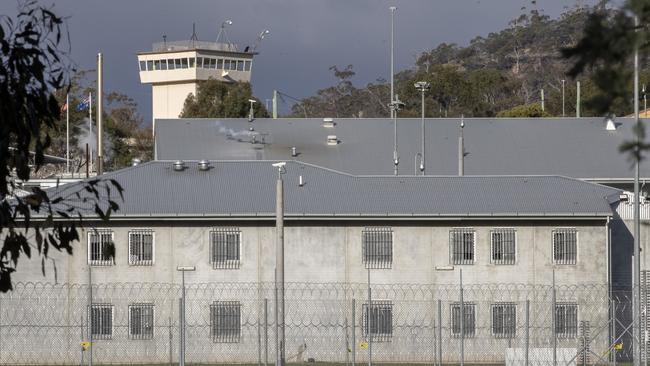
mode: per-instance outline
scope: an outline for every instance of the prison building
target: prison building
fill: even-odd
[[[373,340],[373,360],[380,362],[455,362],[463,338],[466,362],[501,362],[521,354],[527,329],[531,347],[547,358],[555,341],[561,360],[576,356],[586,333],[597,334],[588,344],[597,352],[604,352],[612,338],[608,330],[612,248],[610,223],[622,194],[618,189],[560,176],[358,176],[297,161],[288,161],[284,175],[287,353],[290,360],[337,362],[368,360],[368,351],[358,347],[361,340]],[[78,363],[80,339],[89,328],[94,340],[95,363],[165,363],[178,358],[177,340],[181,275],[176,266],[196,266],[196,271],[184,274],[187,285],[187,363],[251,363],[273,359],[273,309],[275,258],[275,202],[278,171],[270,161],[175,161],[157,160],[106,174],[124,187],[124,202],[108,224],[88,217],[73,256],[54,253],[43,278],[40,260],[22,259],[14,278],[16,291],[0,296],[0,364]],[[54,196],[76,189],[74,183],[59,187]],[[91,307],[88,289],[89,281],[93,286]],[[105,249],[113,242],[114,255]]]

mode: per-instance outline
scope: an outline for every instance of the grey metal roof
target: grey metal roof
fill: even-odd
[[[559,176],[418,176],[355,176],[303,163],[289,161],[283,176],[285,183],[285,209],[288,217],[416,217],[523,217],[562,216],[583,217],[608,216],[612,214],[610,204],[618,200],[620,190]],[[170,161],[153,161],[107,174],[105,178],[115,179],[123,186],[125,199],[117,216],[241,217],[274,217],[277,169],[271,166],[272,161],[213,161],[209,171],[199,171],[196,162],[187,162],[185,171],[174,171]],[[65,191],[78,189],[78,184],[72,183],[58,188]],[[300,175],[305,184],[298,186]]]
[[[353,174],[393,174],[393,122],[389,119],[335,119],[336,127],[323,128],[323,119],[259,119],[251,123],[244,119],[163,119],[155,121],[156,158],[163,160],[179,159],[252,160],[268,160],[291,159],[291,147],[297,147],[297,160]],[[620,118],[616,120],[618,127],[616,131],[606,131],[603,118],[498,119],[465,119],[464,135],[466,152],[465,175],[561,175],[577,178],[620,179],[633,178],[633,172],[627,158],[618,151],[621,142],[631,137],[632,119]],[[426,119],[426,173],[433,175],[457,175],[458,155],[459,119]],[[421,150],[420,119],[398,119],[398,146],[400,174],[414,174],[414,156]],[[340,143],[334,146],[327,146],[327,135],[336,135]],[[643,163],[641,173],[643,177],[650,177],[650,165]]]

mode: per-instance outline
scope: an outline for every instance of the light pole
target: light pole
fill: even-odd
[[[259,34],[257,39],[252,49],[252,52],[256,52],[255,51],[259,46],[261,42],[270,32],[268,29],[265,29]]]
[[[278,177],[276,185],[276,277],[276,289],[275,293],[276,299],[276,313],[277,323],[276,321],[278,344],[276,366],[285,366],[285,309],[284,302],[285,298],[284,277],[284,207],[282,174],[286,173],[285,167],[287,162],[279,162],[271,165],[278,169]]]
[[[391,12],[391,24],[390,47],[390,103],[394,103],[394,13],[397,8],[396,6],[392,6],[388,8]],[[395,111],[391,109],[391,118],[393,118]]]
[[[231,25],[234,23],[230,19],[223,21],[221,25],[220,30],[217,36],[216,43],[219,43],[223,35],[225,37],[228,42],[226,43],[230,44],[230,43],[225,34],[225,29],[226,25]]]
[[[425,103],[425,92],[430,89],[430,83],[425,81],[415,82],[415,88],[421,92],[421,153],[421,158],[420,165],[419,169],[424,176],[425,172]]]
[[[564,85],[566,82],[566,80],[562,79],[562,117],[566,116],[565,115],[564,106]]]
[[[182,290],[180,310],[179,318],[180,322],[179,353],[179,366],[185,366],[185,341],[186,319],[186,306],[185,283],[185,272],[190,271],[195,271],[195,266],[178,266],[176,270],[182,272]]]
[[[251,122],[254,120],[254,103],[256,103],[256,100],[252,99],[249,99],[250,107],[248,121]]]
[[[646,89],[646,85],[644,84],[643,83],[642,90],[644,102],[644,106],[643,115],[645,117],[647,117],[647,100]]]
[[[393,157],[394,171],[394,175],[397,176],[398,174],[398,170],[399,158],[397,148],[398,150],[397,127],[397,112],[405,104],[399,100],[399,96],[397,94],[394,101],[389,104],[390,110],[393,117],[394,129],[394,152]]]

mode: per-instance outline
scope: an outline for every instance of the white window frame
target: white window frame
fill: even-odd
[[[515,338],[517,333],[517,304],[513,302],[498,302],[491,304],[490,311],[491,309],[491,333],[494,337],[507,339],[511,338]],[[508,332],[510,324],[505,324],[505,316],[502,324],[499,326],[506,331],[501,333],[495,332],[495,313],[494,313],[497,308],[504,308],[511,307],[514,309],[514,323],[512,326],[512,332]]]
[[[128,305],[128,334],[130,339],[137,340],[151,340],[155,339],[155,327],[156,311],[154,303],[132,303]],[[132,332],[132,310],[135,308],[141,308],[144,307],[151,307],[152,311],[151,326],[151,333],[144,336],[142,334],[138,335],[134,335]],[[142,318],[142,313],[140,315]]]
[[[213,269],[239,269],[243,260],[243,237],[241,229],[238,227],[214,227],[209,233],[209,262],[212,266]],[[216,244],[213,240],[213,236],[215,233],[232,234],[236,234],[238,237],[238,259],[227,259],[223,261],[215,261],[214,251]]]
[[[478,256],[476,243],[477,239],[477,234],[475,228],[463,227],[459,227],[457,228],[452,228],[449,232],[449,256],[450,264],[455,265],[474,265],[477,261],[477,256]],[[470,232],[473,234],[472,245],[473,258],[470,263],[469,260],[462,259],[458,262],[454,257],[454,243],[452,240],[452,236],[459,232],[462,236],[463,235]]]
[[[154,229],[140,228],[129,230],[128,235],[128,262],[130,266],[153,266],[155,263],[155,246],[156,239]],[[151,246],[152,258],[150,261],[139,259],[141,260],[134,259],[135,256],[131,253],[132,245],[132,236],[137,234],[141,235],[146,234],[151,234],[152,238]]]
[[[495,265],[516,265],[518,262],[518,232],[515,228],[509,227],[498,227],[490,229],[490,262]],[[503,264],[504,260],[495,260],[494,255],[494,238],[493,234],[502,232],[504,231],[514,231],[514,258],[512,263],[504,263]]]
[[[90,306],[90,311],[91,323],[90,325],[92,337],[93,340],[109,340],[113,339],[114,334],[115,322],[115,305],[108,303],[92,303]],[[110,328],[110,334],[106,335],[107,334],[99,334],[93,333],[93,330],[95,318],[92,313],[94,308],[101,309],[110,309],[110,317],[111,321]]]
[[[89,265],[94,266],[111,266],[115,265],[115,257],[108,259],[92,260],[91,236],[97,234],[101,235],[103,233],[111,233],[111,241],[115,247],[115,240],[114,238],[115,234],[113,230],[109,229],[102,228],[100,229],[90,229],[87,234],[87,260]]]
[[[243,306],[241,301],[235,300],[217,300],[210,303],[210,335],[213,343],[240,343],[243,335],[243,324],[242,320],[243,316]],[[239,329],[238,334],[234,336],[230,336],[226,335],[218,336],[215,333],[216,328],[215,321],[215,316],[214,312],[218,306],[236,306],[239,310]]]
[[[579,230],[575,227],[558,227],[552,229],[551,234],[551,259],[553,264],[556,265],[566,266],[577,265],[579,261]],[[559,231],[575,231],[575,259],[573,262],[567,261],[557,261],[555,254],[555,234]]]

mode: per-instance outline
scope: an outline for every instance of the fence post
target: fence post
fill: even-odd
[[[557,313],[556,307],[557,307],[556,301],[555,270],[553,267],[552,276],[552,331],[551,329],[553,340],[553,366],[557,366],[557,336],[556,332],[557,326],[556,321],[557,321],[556,317]]]
[[[437,338],[438,344],[438,365],[442,366],[442,301],[438,299],[438,340]]]
[[[464,316],[464,307],[463,288],[462,273],[462,269],[460,269],[460,366],[464,366],[464,335],[465,331]]]
[[[84,338],[83,315],[81,315],[80,318],[80,341],[83,342]],[[85,350],[82,345],[81,350],[81,355],[80,362],[80,366],[83,366],[84,364],[84,354]],[[0,343],[0,345],[0,351],[2,348]],[[0,325],[0,330],[1,328],[1,323]],[[0,310],[1,312],[1,308],[0,306]],[[1,357],[0,359],[1,361]]]
[[[264,345],[264,366],[268,366],[268,300],[266,297],[264,300],[264,340],[265,338]]]
[[[530,322],[529,324],[530,318],[529,320],[530,314],[530,303],[529,299],[526,299],[525,314],[525,366],[528,366],[529,362],[529,336]]]
[[[168,319],[168,328],[169,348],[169,365],[172,366],[173,358],[173,349],[172,351],[173,345],[172,325],[172,322],[171,315]]]
[[[356,302],[354,298],[352,300],[352,366],[356,366]]]
[[[184,328],[183,319],[183,310],[184,312],[182,298],[179,298],[179,364],[180,366],[184,366],[183,359],[184,361],[183,338],[183,326]]]
[[[616,348],[614,344],[615,343],[617,338],[616,333],[616,306],[615,299],[612,298],[611,301],[611,336],[610,346],[614,346],[610,349],[612,349],[611,354],[612,362],[614,366],[616,365]]]
[[[257,322],[257,336],[258,356],[258,366],[261,366],[262,360],[262,355],[261,334],[261,322],[259,313],[260,307],[260,305],[258,301],[258,305],[257,307],[258,311]],[[259,301],[259,297],[258,300]]]

